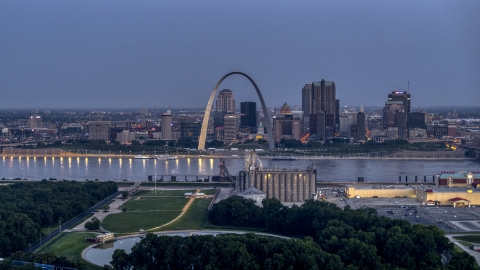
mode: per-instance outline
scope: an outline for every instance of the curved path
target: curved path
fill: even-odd
[[[293,238],[273,234],[257,232],[248,231],[232,230],[180,230],[178,231],[166,231],[153,233],[156,235],[167,235],[173,234],[177,235],[182,233],[186,236],[190,236],[199,234],[202,235],[209,234],[207,235],[228,234],[240,234],[238,235],[249,233],[253,233],[257,235],[262,236],[273,237],[288,240]],[[94,262],[90,261],[86,258],[86,252],[98,244],[93,244],[83,250],[81,255],[84,260],[96,265]],[[121,236],[116,238],[117,240],[122,239],[144,236],[144,234],[133,234],[126,236]]]
[[[151,231],[164,227],[173,223],[179,219],[184,215],[191,205],[195,199],[196,197],[194,196],[193,195],[187,203],[182,210],[182,212],[174,219],[167,223],[160,226],[156,227],[146,230],[147,231]],[[197,189],[194,194],[199,193],[200,191],[200,189]]]
[[[466,247],[455,239],[454,236],[463,236],[466,234],[451,234],[449,235],[445,235],[449,240],[464,251],[468,253],[470,255],[474,257],[478,265],[480,265],[480,253],[478,252],[476,252]]]

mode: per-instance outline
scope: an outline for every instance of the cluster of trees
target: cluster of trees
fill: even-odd
[[[129,255],[122,249],[116,250],[112,256],[111,267],[107,266],[103,269],[115,269],[119,270],[134,269],[266,269],[270,270],[285,269],[343,269],[343,264],[338,256],[330,254],[322,250],[310,237],[306,241],[288,240],[258,236],[251,234],[244,235],[204,236],[181,237],[157,236],[153,234],[147,234],[145,238],[134,246]]]
[[[27,248],[28,244],[36,242],[42,234],[40,229],[57,225],[59,221],[67,221],[83,212],[103,199],[116,192],[118,188],[116,183],[112,182],[92,182],[80,183],[73,181],[52,182],[45,180],[37,182],[11,184],[13,185],[0,186],[0,252],[5,253],[9,253]]]
[[[15,267],[15,269],[23,269],[27,270],[34,269],[39,269],[34,267],[33,263],[38,263],[66,267],[81,269],[85,266],[85,263],[79,260],[73,261],[64,256],[57,257],[55,254],[51,253],[38,254],[30,253],[24,253],[20,251],[14,253],[10,258],[2,261],[0,261],[0,270],[8,270],[12,269],[12,260],[22,261],[26,262],[30,262],[33,264],[29,264],[22,266]]]
[[[96,230],[100,229],[100,220],[97,220],[99,219],[95,217],[91,217],[93,218],[89,221],[85,223],[84,227],[89,230]]]
[[[251,200],[233,196],[215,205],[209,213],[209,220],[214,224],[223,226],[248,227],[256,227],[270,232],[299,237],[311,237],[318,249],[338,258],[347,269],[378,269],[382,268],[391,269],[395,268],[414,269],[440,269],[444,267],[451,269],[473,269],[475,262],[471,256],[453,252],[453,244],[444,236],[444,232],[434,226],[412,225],[407,221],[378,216],[375,209],[370,208],[352,209],[348,207],[341,209],[334,204],[318,201],[307,201],[301,206],[285,207],[276,199],[265,199],[262,203],[264,207],[259,207]],[[441,261],[441,254],[447,254],[451,251],[454,255],[449,264],[445,267]]]

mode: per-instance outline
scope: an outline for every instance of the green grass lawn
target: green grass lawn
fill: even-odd
[[[90,220],[94,215],[93,213],[89,215],[87,215],[87,216],[76,223],[75,223],[71,226],[68,228],[71,229],[77,226],[86,220]]]
[[[218,189],[203,189],[199,192],[206,194],[207,195],[215,195],[215,194],[217,190]]]
[[[189,200],[188,198],[182,197],[142,197],[139,199],[135,198],[132,198],[122,205],[120,208],[127,208],[127,212],[134,211],[142,211],[163,210],[182,210]]]
[[[84,249],[92,244],[92,243],[85,241],[85,238],[96,236],[94,233],[87,233],[77,232],[75,233],[63,233],[42,246],[42,247],[36,250],[35,253],[47,253],[51,252],[58,256],[64,256],[71,260],[80,260],[86,263],[85,269],[97,270],[102,268],[95,265],[89,263],[81,258],[81,254]]]
[[[156,227],[160,226],[167,223],[177,217],[182,211],[166,211],[144,212],[128,212],[128,209],[127,212],[116,214],[111,214],[106,217],[101,224],[102,227],[107,230],[116,233],[126,233],[137,232],[141,229],[147,230]]]
[[[480,235],[476,234],[478,235],[469,235],[455,236],[453,237],[454,239],[468,242],[475,243],[480,243]]]
[[[468,248],[472,248],[474,244],[472,244],[472,243],[460,240],[457,240],[458,242]]]
[[[156,194],[155,191],[145,190],[140,191],[131,197],[146,196],[156,196],[160,197],[171,196],[181,196],[183,197],[185,193],[190,192],[195,192],[195,190],[161,190],[157,189]]]
[[[53,226],[49,228],[50,227],[42,228],[41,231],[44,235],[48,235],[49,233],[49,232],[53,231],[58,228],[58,223],[57,226]]]
[[[190,189],[192,186],[195,187],[208,187],[212,188],[217,187],[231,187],[233,183],[225,182],[173,182],[168,181],[164,182],[157,182],[157,188],[161,188],[163,186],[167,186],[182,187],[186,189]],[[144,186],[153,187],[155,184],[151,182],[144,182],[140,185],[143,187]]]
[[[199,198],[194,200],[187,211],[180,219],[169,225],[161,228],[160,227],[159,231],[173,230],[189,230],[187,229],[197,230],[201,229],[204,221],[206,221],[208,212],[208,206],[211,200],[209,199]]]

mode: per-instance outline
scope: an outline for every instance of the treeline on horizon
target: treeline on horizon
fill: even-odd
[[[0,253],[7,255],[11,253],[25,249],[29,244],[37,242],[43,234],[40,228],[54,227],[58,226],[59,222],[63,223],[75,217],[105,198],[117,191],[119,186],[114,182],[88,182],[82,183],[74,181],[62,181],[54,182],[43,180],[38,182],[22,183],[0,186]]]

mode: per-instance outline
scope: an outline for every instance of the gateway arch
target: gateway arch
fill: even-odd
[[[223,76],[218,82],[212,92],[208,101],[203,120],[199,139],[198,150],[205,150],[205,146],[207,129],[214,98],[219,87],[224,80],[228,77],[232,75],[237,74],[241,75],[245,77],[251,82],[255,89],[258,95],[263,110],[264,118],[265,125],[267,129],[267,133],[269,144],[269,150],[274,151],[275,149],[273,138],[272,127],[271,123],[265,103],[261,93],[258,87],[254,81],[250,77],[244,73],[235,71],[237,72],[231,72]]]

